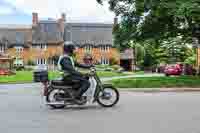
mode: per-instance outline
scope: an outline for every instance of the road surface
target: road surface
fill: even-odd
[[[103,108],[97,105],[92,105],[81,107],[71,107],[61,110],[54,110],[45,106],[41,95],[41,89],[39,84],[25,84],[23,85],[0,85],[0,96],[1,100],[0,105],[0,132],[3,133],[200,133],[200,93],[143,93],[121,92],[121,98],[119,104],[113,108]]]

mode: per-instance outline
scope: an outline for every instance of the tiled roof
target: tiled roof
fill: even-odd
[[[10,24],[0,24],[0,29],[28,29],[32,28],[32,25],[24,25]]]
[[[113,44],[112,39],[113,38],[112,33],[113,26],[112,24],[92,23],[65,23],[65,28],[64,33],[62,33],[61,28],[57,21],[51,20],[47,20],[43,21],[39,21],[38,25],[32,29],[32,26],[28,25],[0,25],[0,42],[4,40],[4,41],[7,40],[9,45],[13,46],[13,44],[28,44],[25,42],[31,42],[31,40],[33,44],[40,43],[56,43],[64,41],[72,41],[77,44],[80,45],[88,44],[97,45],[111,45]]]
[[[32,31],[33,35],[32,33],[33,38],[32,38],[33,43],[55,43],[63,41],[63,36],[59,28],[59,26],[57,22],[55,21],[49,21],[45,22],[41,21],[34,29],[33,27],[33,33]]]
[[[0,28],[0,43],[2,44],[6,44],[9,46],[7,47],[14,46],[16,43],[16,45],[20,45],[19,44],[24,46],[29,44],[27,43],[31,41],[31,30],[29,29],[13,29],[7,28],[9,29],[4,28]],[[28,47],[27,45],[26,47]]]
[[[111,24],[92,23],[66,23],[65,27],[64,38],[65,41],[72,41],[75,43],[79,45],[89,44],[96,45],[112,45],[112,37],[113,39],[112,33],[113,25]]]

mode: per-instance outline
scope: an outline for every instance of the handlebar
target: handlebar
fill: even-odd
[[[96,68],[95,67],[91,67],[90,70],[92,72],[96,72]]]

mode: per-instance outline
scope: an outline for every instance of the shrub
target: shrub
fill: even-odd
[[[105,68],[105,71],[113,71],[113,68],[109,67]]]
[[[35,64],[32,60],[28,60],[27,65],[32,66],[36,65]]]
[[[24,70],[24,66],[16,66],[13,68],[17,71],[21,71]]]
[[[110,58],[110,65],[117,65],[118,63],[118,61],[114,58]]]
[[[113,65],[112,68],[116,71],[122,68],[118,65]]]

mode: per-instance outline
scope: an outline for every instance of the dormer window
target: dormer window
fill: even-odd
[[[72,41],[72,34],[70,30],[66,30],[68,31],[65,31],[65,41]]]
[[[22,33],[18,32],[16,32],[16,42],[17,44],[25,42],[24,41],[24,37]]]
[[[23,47],[21,46],[16,46],[15,48],[17,53],[22,53],[23,51]]]
[[[0,53],[4,53],[5,51],[5,45],[1,44],[0,45]]]

